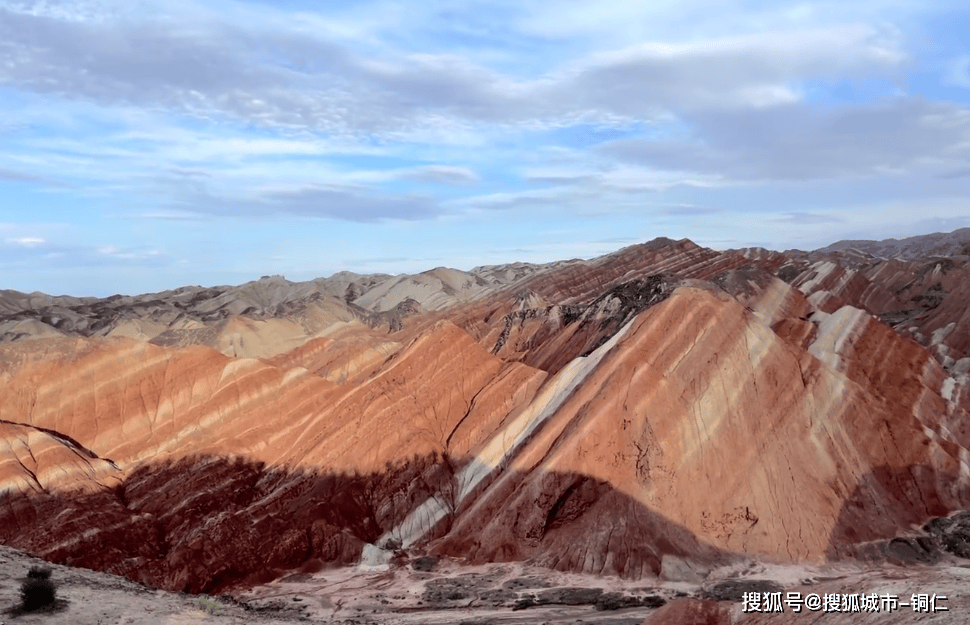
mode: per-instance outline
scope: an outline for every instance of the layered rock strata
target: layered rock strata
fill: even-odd
[[[661,574],[665,558],[705,567],[743,556],[809,562],[881,553],[870,548],[970,504],[970,431],[963,350],[961,260],[922,269],[898,260],[839,265],[757,249],[720,253],[685,242],[658,240],[597,259],[538,268],[494,268],[466,274],[436,270],[418,281],[420,290],[387,277],[359,289],[347,280],[345,299],[300,300],[278,279],[242,297],[213,291],[193,304],[196,311],[244,300],[259,303],[262,312],[236,311],[194,330],[206,336],[182,340],[169,325],[149,342],[142,336],[64,337],[13,342],[0,348],[0,486],[7,504],[0,512],[1,539],[54,560],[120,572],[171,589],[214,590],[328,562],[384,564],[402,549],[460,556],[472,562],[527,559],[562,570],[640,578]],[[885,316],[935,292],[937,280],[946,295],[910,320],[939,340],[928,349],[923,331],[905,331]],[[163,321],[145,319],[138,329],[147,336]],[[95,307],[85,299],[56,305]],[[448,286],[452,300],[434,294]]]

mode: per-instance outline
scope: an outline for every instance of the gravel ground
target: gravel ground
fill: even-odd
[[[739,590],[796,590],[802,593],[863,592],[892,593],[905,598],[916,592],[947,594],[949,611],[932,615],[903,610],[890,614],[744,614],[741,603],[730,603],[731,621],[740,625],[770,623],[923,623],[964,625],[970,621],[970,563],[956,559],[931,566],[893,567],[772,565],[752,562],[714,570],[702,584],[653,580],[630,581],[555,572],[518,563],[467,566],[451,561],[438,561],[429,572],[406,566],[369,569],[343,568],[293,575],[226,597],[201,597],[155,590],[116,576],[52,564],[0,545],[0,625],[85,625],[266,624],[319,623],[338,625],[651,625],[664,616],[657,607],[682,597],[731,598]],[[20,583],[32,566],[50,567],[59,598],[53,609],[29,613],[18,612]]]

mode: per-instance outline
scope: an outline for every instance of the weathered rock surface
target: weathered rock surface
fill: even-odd
[[[5,477],[1,493],[8,497],[17,494],[39,494],[55,490],[92,491],[118,483],[122,473],[113,462],[100,458],[91,451],[55,432],[27,425],[0,420],[0,475]]]
[[[908,261],[873,259],[860,263],[829,257],[801,267],[789,282],[803,292],[817,310],[830,314],[848,304],[877,316],[901,334],[911,338],[928,349],[935,359],[953,375],[956,385],[951,393],[967,393],[967,373],[970,369],[970,320],[965,302],[970,295],[970,258],[958,257]]]
[[[300,285],[271,277],[242,287],[186,288],[155,296],[101,300],[3,294],[4,324],[42,324],[63,336],[14,341],[0,347],[0,489],[10,504],[0,510],[0,540],[59,561],[119,572],[165,588],[207,590],[268,579],[289,570],[331,563],[382,565],[413,551],[478,563],[528,560],[553,569],[637,579],[702,572],[745,555],[801,563],[859,557],[925,561],[934,553],[962,554],[965,540],[962,520],[938,521],[918,536],[909,535],[932,519],[970,508],[970,412],[965,260],[908,261],[831,257],[827,260],[755,249],[718,253],[685,241],[656,240],[589,261],[426,272],[416,277],[344,276]]]
[[[966,423],[966,411],[950,408],[940,395],[944,379],[941,368],[916,344],[902,338],[863,312],[847,308],[820,325],[819,337],[806,352],[781,339],[758,316],[724,293],[684,286],[668,299],[637,317],[615,345],[509,464],[509,477],[502,477],[465,510],[441,549],[470,556],[475,561],[534,556],[549,566],[618,575],[658,574],[663,554],[702,556],[704,548],[686,537],[696,537],[717,549],[810,561],[836,555],[841,544],[873,539],[967,503],[967,478],[960,478],[960,450],[968,444],[956,425]],[[654,525],[648,516],[600,512],[585,518],[581,535],[558,533],[557,518],[605,504],[596,493],[597,484],[610,484],[629,497],[664,515],[664,526]],[[857,487],[881,467],[892,472],[845,507]],[[556,483],[547,476],[552,473],[590,476],[581,482]],[[865,349],[886,353],[874,360],[859,358],[853,351]],[[700,496],[688,497],[698,484],[713,485]]]

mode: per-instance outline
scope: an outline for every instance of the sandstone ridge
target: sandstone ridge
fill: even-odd
[[[970,507],[970,424],[966,257],[912,261],[810,256],[757,249],[716,252],[691,243],[659,239],[587,261],[426,272],[415,277],[346,275],[297,285],[275,276],[242,287],[181,289],[164,294],[104,300],[3,294],[7,342],[0,347],[0,474],[2,542],[63,562],[119,573],[159,587],[197,592],[265,582],[294,569],[335,564],[388,565],[410,553],[455,557],[474,564],[524,560],[559,571],[643,579],[662,576],[665,559],[704,570],[753,557],[775,562],[820,563],[852,557],[892,558],[891,540],[912,537],[930,520]]]

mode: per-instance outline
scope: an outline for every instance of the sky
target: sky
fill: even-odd
[[[95,296],[152,292],[184,285],[238,284],[270,274],[301,281],[342,271],[412,273],[434,268],[589,258],[664,235],[718,249],[751,247],[815,249],[841,239],[897,238],[970,226],[970,6],[963,0],[819,0],[488,1],[120,0],[0,0],[0,289]]]

